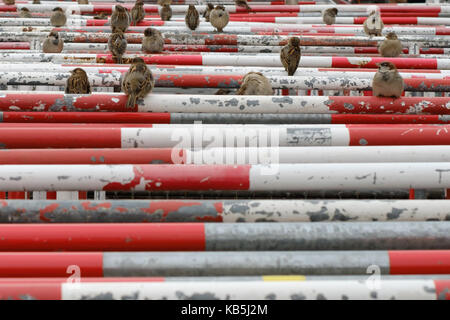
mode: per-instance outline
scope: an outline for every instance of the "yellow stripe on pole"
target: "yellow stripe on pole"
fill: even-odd
[[[265,281],[305,281],[306,279],[306,277],[301,275],[270,275],[266,276],[262,276],[264,282]]]

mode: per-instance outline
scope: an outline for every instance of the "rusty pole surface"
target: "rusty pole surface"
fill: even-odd
[[[311,90],[371,90],[372,79],[358,79],[351,77],[333,77],[325,76],[270,76],[269,79],[273,88],[284,89]],[[243,76],[239,75],[175,74],[155,74],[155,87],[185,87],[208,88],[239,88],[242,80]],[[64,86],[71,73],[47,73],[44,75],[39,72],[5,72],[0,75],[0,88],[10,85],[32,85],[55,86]],[[405,78],[405,91],[434,92],[446,92],[450,91],[450,79]],[[118,72],[112,73],[88,73],[89,83],[94,87],[109,87],[120,86],[122,81],[122,73]]]
[[[300,222],[278,223],[158,223],[87,223],[65,224],[60,223],[46,224],[0,224],[0,230],[3,239],[0,243],[0,250],[6,252],[29,252],[72,251],[78,252],[87,251],[91,252],[106,251],[258,251],[337,250],[447,250],[450,245],[450,221],[433,221],[427,222],[417,221],[391,222],[324,222],[320,223]]]
[[[206,191],[214,190],[233,191],[243,190],[254,191],[292,191],[325,190],[359,190],[414,189],[450,189],[449,164],[445,162],[426,163],[422,162],[406,163],[332,163],[310,164],[277,164],[275,159],[268,165],[236,165],[234,159],[226,165],[187,165],[179,166],[159,164],[151,165],[3,165],[0,169],[0,176],[3,191],[76,191],[80,190],[109,191]],[[207,158],[206,163],[212,160]]]
[[[261,114],[265,113],[284,114],[366,114],[393,115],[397,114],[422,115],[448,115],[450,103],[448,97],[402,97],[397,99],[368,96],[257,96],[213,95],[199,95],[195,97],[191,95],[161,94],[151,94],[143,99],[138,99],[135,109],[126,109],[125,105],[127,98],[124,93],[94,93],[90,95],[74,95],[57,92],[7,91],[0,94],[0,111],[11,112],[62,112],[60,111],[79,112],[92,112],[100,111],[107,112],[125,112],[129,111],[163,113],[244,113]],[[154,120],[169,121],[169,116],[160,115]],[[447,117],[440,116],[441,121],[446,121]],[[4,120],[8,115],[2,114]],[[130,112],[130,117],[134,116]]]
[[[222,200],[175,199],[171,200],[142,200],[68,201],[36,200],[32,201],[20,200],[0,200],[0,223],[127,223],[150,222],[215,222],[219,223],[252,222],[340,222],[375,221],[450,221],[450,203],[445,200],[291,200],[238,200],[228,199]]]

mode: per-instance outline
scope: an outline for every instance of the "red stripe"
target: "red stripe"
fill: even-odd
[[[450,145],[450,125],[439,125],[441,126],[422,124],[424,125],[391,125],[387,124],[367,125],[347,125],[350,136],[349,146],[369,145],[367,146],[376,145]]]
[[[63,130],[59,128],[42,128],[38,129],[22,128],[18,130],[14,128],[0,128],[1,143],[0,148],[7,149],[34,148],[94,148],[98,147],[107,148],[121,148],[121,128],[67,128]]]
[[[20,131],[22,128],[35,129],[39,129],[43,128],[47,129],[51,128],[70,129],[76,128],[89,129],[116,128],[153,128],[152,124],[138,123],[60,123],[56,122],[52,123],[25,123],[20,122],[16,123],[0,123],[0,129],[10,129],[15,128]]]
[[[96,113],[94,112],[3,112],[3,122],[16,123],[20,122],[27,123],[98,123],[122,123],[137,123],[141,124],[148,123],[170,123],[170,113],[143,113],[121,112]]]
[[[394,275],[407,274],[448,274],[450,271],[450,250],[412,250],[410,251],[389,251],[390,269],[390,274]]]
[[[93,282],[164,282],[166,278],[162,277],[79,277],[80,282],[90,283]],[[66,277],[20,277],[22,278],[17,277],[15,278],[9,277],[7,278],[0,278],[0,284],[18,284],[27,283],[32,284],[36,283],[40,284],[45,283],[62,283],[67,282],[68,278]]]
[[[30,284],[26,283],[0,283],[0,300],[61,300],[61,283],[34,283]]]
[[[402,115],[374,114],[331,114],[331,123],[334,124],[431,124],[440,123],[444,124],[449,121],[439,119],[441,117],[437,115]]]
[[[46,194],[46,199],[49,200],[56,200],[57,198],[57,192],[55,191],[47,191]],[[20,164],[19,162],[15,162],[14,164]]]
[[[26,199],[25,194],[25,192],[15,192],[9,191],[8,194],[8,199]]]
[[[403,97],[399,99],[372,97],[342,96],[332,96],[327,103],[329,110],[341,113],[351,113],[356,114],[360,113],[381,114],[388,114],[394,116],[393,113],[410,113],[433,114],[441,115],[450,113],[450,110],[445,106],[449,103],[449,98],[437,97],[430,98],[418,97]]]
[[[436,291],[436,298],[439,300],[450,300],[450,280],[434,280]]]
[[[13,252],[9,253],[5,252],[0,252],[0,277],[63,277],[68,278],[71,274],[66,272],[70,265],[77,265],[80,269],[81,277],[103,277],[103,254],[99,252],[71,253],[31,252]],[[33,232],[30,234],[16,234],[16,237],[22,239],[22,243],[16,243],[16,247],[31,246],[24,240],[28,237],[30,242],[43,242],[43,239],[50,239],[52,235],[43,233],[42,228],[40,234],[33,229],[33,224],[23,229],[16,225],[19,229],[14,229],[20,232],[20,230]],[[42,238],[34,240],[32,234]],[[61,238],[64,235],[59,232]],[[7,237],[4,241],[8,242]],[[57,233],[58,231],[52,228]],[[32,250],[38,250],[37,248]]]
[[[153,164],[172,164],[172,153],[176,154],[182,161],[181,163],[186,163],[186,156],[183,149],[159,148],[151,148],[137,149],[24,149],[0,150],[0,165],[11,164],[9,165],[18,164]]]
[[[249,174],[251,165],[185,165],[181,166],[165,165],[152,166],[147,165],[139,166],[134,164],[133,169],[135,176],[133,180],[125,184],[117,182],[111,182],[104,186],[103,190],[126,190],[131,189],[144,182],[145,182],[145,189],[150,191],[159,190],[184,190],[187,188],[190,190],[249,190]]]
[[[248,17],[239,16],[241,17],[230,16],[229,22],[230,21],[240,21],[255,22],[272,23],[276,23],[276,17],[252,17],[246,16]]]
[[[418,24],[418,21],[417,16],[413,17],[406,17],[402,16],[400,17],[399,18],[398,13],[396,17],[387,17],[383,15],[381,20],[382,20],[384,24],[409,24],[414,25]],[[354,20],[353,24],[363,24],[367,17],[355,17]]]
[[[150,224],[130,223],[96,223],[94,224],[0,224],[0,232],[2,239],[0,243],[0,251],[201,251],[205,250],[205,235],[203,223],[172,223],[168,224],[154,223]],[[4,269],[12,273],[11,264],[3,258],[0,266],[0,270]],[[49,264],[49,259],[40,259],[37,265],[44,263]],[[63,261],[66,265],[69,258]]]

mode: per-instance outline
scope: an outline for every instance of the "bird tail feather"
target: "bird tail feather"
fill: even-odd
[[[131,93],[128,97],[126,105],[127,110],[128,109],[133,109],[135,107],[137,99],[136,95],[132,94]]]

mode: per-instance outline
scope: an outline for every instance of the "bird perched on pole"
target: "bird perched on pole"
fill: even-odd
[[[185,18],[186,25],[187,25],[189,29],[194,30],[198,27],[199,23],[200,23],[199,14],[194,5],[190,4],[187,12]]]
[[[365,33],[371,37],[374,36],[381,36],[382,34],[382,30],[384,27],[384,25],[380,16],[379,8],[376,6],[369,6],[368,8],[368,12],[370,13],[368,17],[364,22],[363,27]]]
[[[58,53],[62,52],[64,43],[62,39],[59,36],[58,32],[56,31],[51,31],[45,40],[44,40],[42,48],[44,53]]]
[[[52,10],[53,12],[50,18],[50,23],[51,21],[52,26],[56,27],[60,27],[65,25],[67,20],[66,16],[62,8],[58,7],[56,7]]]
[[[288,43],[288,44],[283,47],[280,53],[280,59],[283,65],[289,76],[293,76],[299,65],[301,54],[300,43],[300,39],[297,37],[290,37]]]
[[[122,30],[122,32],[125,32],[128,28],[131,22],[131,17],[127,9],[124,7],[120,5],[116,5],[114,10],[111,16],[111,28],[114,29],[114,28]]]
[[[142,58],[136,57],[133,61],[128,71],[125,75],[123,79],[122,85],[122,89],[128,96],[126,107],[130,109],[134,108],[138,99],[143,98],[153,90],[155,82],[152,72],[150,71]]]
[[[220,5],[217,5],[210,13],[209,19],[212,26],[216,28],[218,32],[223,32],[223,28],[228,24],[229,20],[229,15],[224,6]]]
[[[386,36],[386,39],[380,44],[379,49],[378,48],[380,54],[384,57],[398,57],[402,53],[403,49],[401,42],[398,39],[397,35],[393,32],[389,32]]]
[[[161,18],[162,21],[168,21],[171,19],[172,15],[172,10],[170,6],[170,4],[163,4],[159,12],[159,14]]]
[[[322,15],[323,21],[326,25],[331,25],[335,24],[336,17],[338,13],[338,9],[336,8],[329,8],[325,10],[324,10]]]
[[[239,95],[273,95],[273,90],[269,80],[260,72],[250,72],[245,75],[243,79],[240,87],[236,94]]]
[[[251,11],[251,7],[249,6],[248,5],[246,0],[234,0],[236,6],[244,7],[247,9],[245,10]]]
[[[108,42],[108,47],[117,63],[122,65],[122,57],[126,50],[127,46],[127,41],[124,34],[120,28],[113,28],[113,32],[110,36]]]
[[[20,9],[19,17],[22,18],[32,18],[32,16],[28,8],[24,7]]]
[[[108,17],[108,16],[106,12],[100,12],[99,14],[93,17],[93,19],[105,20],[106,19],[107,21]]]
[[[89,82],[88,77],[85,71],[81,68],[75,68],[74,70],[70,71],[71,75],[67,80],[66,84],[65,93],[70,94],[90,94],[91,92],[91,88]]]
[[[142,41],[142,51],[148,53],[159,53],[163,51],[164,44],[164,40],[160,32],[154,28],[148,28],[144,30],[144,37]]]
[[[209,16],[210,12],[214,9],[214,5],[210,3],[208,3],[207,6],[206,10],[204,11],[203,16],[205,19],[205,21],[209,22],[210,20],[209,21]]]
[[[389,62],[382,62],[377,65],[379,68],[375,75],[373,79],[372,84],[373,95],[379,97],[388,97],[399,98],[404,90],[404,82],[402,78],[398,72],[396,67],[393,63]]]
[[[15,4],[15,0],[3,0],[3,3],[6,5],[14,5]]]
[[[131,14],[132,22],[134,25],[135,26],[140,22],[144,20],[145,16],[144,4],[143,0],[137,0],[135,4],[131,10]]]

